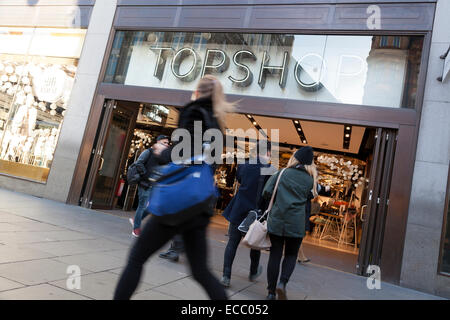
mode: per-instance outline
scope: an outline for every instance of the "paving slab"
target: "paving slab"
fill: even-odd
[[[122,249],[127,248],[119,243],[114,242],[104,239],[94,239],[92,240],[85,240],[63,241],[59,242],[37,243],[27,244],[26,246],[33,249],[37,249],[46,252],[50,253],[56,256],[65,256],[85,253],[106,251],[116,249]]]
[[[157,291],[157,289],[152,289],[142,292],[138,293],[132,296],[131,300],[179,300],[177,297],[170,295]]]
[[[0,241],[5,243],[18,244],[30,243],[47,242],[65,241],[76,240],[84,240],[95,239],[95,236],[83,233],[67,230],[61,231],[47,231],[25,232],[10,232],[0,233]]]
[[[97,300],[111,300],[113,297],[114,291],[119,280],[119,276],[110,272],[102,272],[98,273],[93,273],[81,276],[81,286],[80,290],[76,289],[72,292]],[[150,289],[152,287],[142,281],[137,288],[136,294]],[[52,282],[49,284],[62,288],[66,288],[66,280]]]
[[[56,255],[36,249],[28,248],[22,245],[8,244],[0,246],[0,264],[7,263],[37,259],[50,258]]]
[[[141,275],[141,280],[153,286],[160,286],[181,279],[185,278],[190,275],[186,273],[181,271],[172,271],[164,266],[156,264],[146,264]],[[119,268],[109,271],[113,273],[120,275],[124,268]]]
[[[157,291],[167,294],[172,295],[182,300],[208,300],[209,298],[207,294],[203,288],[195,281],[191,277],[187,277],[176,281],[171,282],[161,286],[157,287]]]
[[[3,291],[19,288],[24,287],[24,285],[14,281],[1,277],[0,278],[0,292]]]
[[[31,221],[14,221],[10,223],[17,226],[22,230],[18,230],[24,232],[46,231],[61,231],[68,230],[64,228],[46,223],[45,223],[29,220]]]
[[[83,296],[48,284],[41,284],[41,285],[25,287],[8,291],[0,292],[0,300],[89,300],[89,298]]]
[[[25,285],[35,285],[63,279],[66,281],[70,274],[67,273],[68,267],[71,265],[49,259],[41,259],[39,260],[35,260],[3,264],[0,265],[0,275],[3,277]],[[81,273],[86,274],[90,272],[81,268]]]
[[[34,221],[27,218],[20,216],[8,213],[0,210],[0,222],[23,222]]]
[[[55,258],[52,260],[58,261],[64,263],[68,265],[77,265],[84,269],[88,270],[92,272],[98,272],[111,270],[123,267],[126,262],[126,260],[102,253],[88,253],[86,254],[81,254],[69,256]]]

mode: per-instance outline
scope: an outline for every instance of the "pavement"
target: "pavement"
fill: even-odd
[[[43,300],[111,300],[130,247],[135,240],[130,234],[131,228],[127,217],[113,215],[6,190],[0,188],[0,299],[26,300],[30,299]],[[368,299],[385,300],[439,300],[443,298],[382,282],[381,289],[368,290],[366,278],[317,265],[313,263],[297,266],[287,287],[289,300],[364,300]],[[143,300],[204,300],[208,298],[205,292],[193,279],[184,256],[176,263],[161,259],[156,256],[151,257],[145,266],[141,282],[132,299]],[[256,282],[248,282],[249,249],[241,246],[236,254],[230,288],[226,290],[231,300],[260,300],[266,297],[266,275],[265,270]],[[227,240],[225,226],[213,219],[208,230],[209,253],[208,262],[214,274],[220,279],[224,250]],[[262,252],[261,265],[267,266],[268,252]],[[73,278],[78,267],[81,273],[80,282]]]

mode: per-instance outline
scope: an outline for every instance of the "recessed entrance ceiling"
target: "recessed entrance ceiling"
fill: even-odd
[[[345,125],[341,124],[326,123],[311,121],[299,120],[302,129],[307,142],[306,144],[315,148],[358,154],[365,131],[365,127],[352,126],[350,140],[349,149],[343,149],[344,132]],[[268,133],[269,138],[273,140],[270,130],[279,129],[279,142],[289,144],[301,146],[305,145],[301,140],[294,125],[292,119],[267,117],[261,116],[253,116],[254,119],[263,130]],[[241,129],[245,130],[256,127],[249,120],[246,115],[240,114],[231,114],[227,116],[226,123],[228,129]],[[236,135],[242,139],[245,135]]]

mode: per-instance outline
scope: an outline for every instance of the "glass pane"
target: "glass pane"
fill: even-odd
[[[118,113],[114,113],[112,119],[107,139],[104,147],[102,164],[98,174],[94,193],[92,199],[94,205],[99,206],[107,206],[112,204],[111,202],[114,196],[116,175],[120,164],[120,158],[122,157],[122,153],[117,151],[123,149],[124,147],[131,118]]]
[[[186,90],[195,90],[196,81],[203,75],[210,73],[215,75],[221,80],[226,93],[300,100],[398,108],[401,107],[414,108],[423,42],[423,36],[358,36],[320,35],[266,34],[162,32],[117,31],[104,81],[128,85]]]
[[[82,44],[86,30],[64,29],[3,28],[0,32],[0,159],[0,173],[21,177],[41,182],[46,182],[48,176],[54,153],[73,85]],[[12,41],[13,47],[8,47],[5,43],[14,36],[18,37]]]

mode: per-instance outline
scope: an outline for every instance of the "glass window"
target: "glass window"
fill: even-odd
[[[29,179],[41,182],[46,182],[48,176],[60,131],[67,108],[85,35],[85,30],[77,29],[31,28],[0,28],[0,173]]]
[[[449,176],[447,188],[447,200],[446,211],[444,215],[443,241],[441,245],[441,251],[440,272],[445,274],[450,275],[450,171]]]
[[[423,36],[363,36],[267,34],[212,33],[117,31],[104,82],[138,86],[191,90],[195,89],[195,80],[208,73],[214,74],[222,81],[226,93],[254,96],[261,96],[311,101],[326,102],[396,108],[414,108],[415,103],[423,42]]]

